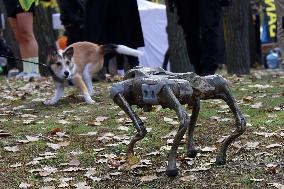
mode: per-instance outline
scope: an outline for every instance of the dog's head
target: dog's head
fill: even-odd
[[[61,79],[70,79],[74,71],[75,65],[72,61],[72,56],[73,58],[74,51],[73,47],[70,47],[62,52],[56,50],[58,49],[51,48],[49,49],[48,58],[48,63],[53,75],[54,74],[57,77]]]

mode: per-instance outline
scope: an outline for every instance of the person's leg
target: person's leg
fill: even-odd
[[[109,60],[108,65],[108,71],[111,76],[114,76],[118,74],[117,63],[116,56],[115,56]]]
[[[22,57],[22,58],[26,58],[37,57],[38,55],[38,45],[34,35],[33,28],[33,13],[29,12],[26,12],[22,13],[18,13],[16,16],[16,21],[18,36],[19,44]]]
[[[139,66],[139,61],[137,57],[130,56],[126,56],[127,57],[127,61],[124,63],[124,71],[125,73],[129,70],[137,66]]]
[[[279,47],[281,50],[282,58],[284,54],[284,27],[283,29],[284,25],[284,0],[275,0],[276,9],[277,21],[277,40]]]
[[[221,7],[218,0],[199,0],[199,10],[201,33],[201,58],[200,65],[202,69],[201,75],[209,75],[214,74],[216,70],[218,67],[218,61],[219,49],[218,42],[220,35],[219,28],[220,30],[221,12]]]
[[[22,13],[18,13],[16,16],[16,20],[18,40],[20,50],[22,58],[30,61],[37,62],[38,62],[38,45],[34,35],[33,28],[33,13],[29,12],[24,12]],[[35,73],[39,73],[39,69],[38,65],[25,62],[23,64],[24,72],[30,73],[34,72]]]

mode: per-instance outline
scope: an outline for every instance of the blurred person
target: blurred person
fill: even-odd
[[[277,40],[279,47],[281,51],[281,55],[283,58],[284,52],[284,0],[275,0],[276,9],[277,21]]]
[[[35,4],[34,2],[32,3],[27,11],[25,11],[22,7],[19,2],[19,0],[3,0],[7,11],[8,19],[10,25],[14,33],[16,39],[19,45],[21,55],[22,59],[35,62],[38,62],[38,44],[34,35],[33,28],[33,18],[35,11]],[[39,76],[39,69],[38,65],[34,64],[32,64],[23,61],[23,73],[19,75],[22,76]]]
[[[14,58],[14,54],[11,47],[10,48],[6,42],[5,38],[3,36],[3,32],[4,31],[0,30],[0,62],[0,66],[2,70],[4,75],[13,76],[17,75],[19,72],[19,70],[17,68],[16,62]],[[5,56],[1,56],[1,55],[3,55]],[[10,57],[12,58],[7,58]]]
[[[67,38],[67,46],[73,43],[78,42],[83,40],[84,25],[85,13],[85,4],[84,0],[57,0],[60,10],[60,19],[65,29]]]
[[[222,6],[226,6],[230,4],[230,0],[198,0],[200,1],[192,0],[171,0],[171,6],[176,6],[179,19],[179,23],[182,27],[184,32],[186,41],[188,54],[191,62],[194,65],[195,71],[197,74],[202,76],[215,74],[220,62],[220,53],[221,48],[220,43],[220,38],[222,34],[220,31],[221,26],[222,10]]]
[[[115,0],[87,0],[86,5],[85,39],[87,41],[99,44],[107,44],[109,43],[125,45],[132,48],[144,47],[144,41],[141,24],[138,9],[137,1],[133,0],[125,0],[121,1]],[[130,69],[134,67],[139,65],[138,58],[135,57],[125,56],[126,62],[123,67],[125,72]],[[110,67],[115,75],[116,70],[112,67],[122,67],[121,62],[125,61],[118,61],[117,60],[118,64],[114,66],[112,65],[116,63],[111,63]],[[113,58],[113,56],[106,56],[105,60],[107,68],[109,60]],[[120,60],[122,59],[118,58]]]

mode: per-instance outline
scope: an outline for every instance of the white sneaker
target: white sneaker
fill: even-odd
[[[20,73],[18,69],[11,69],[10,71],[9,69],[7,76],[8,78],[15,77]]]

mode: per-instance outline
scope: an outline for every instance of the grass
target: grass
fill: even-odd
[[[14,81],[0,77],[0,129],[11,134],[11,136],[0,138],[0,188],[19,188],[20,183],[27,183],[32,184],[32,188],[40,188],[46,186],[53,186],[57,188],[61,183],[60,178],[72,178],[73,180],[67,182],[69,188],[75,188],[76,183],[83,182],[94,188],[139,188],[143,189],[158,188],[274,188],[271,183],[283,184],[284,172],[283,168],[284,146],[283,140],[284,110],[284,75],[275,72],[255,71],[252,75],[239,78],[235,77],[227,77],[232,86],[232,90],[249,125],[247,130],[237,141],[241,147],[236,149],[235,144],[228,149],[227,165],[217,166],[209,163],[216,157],[217,151],[206,153],[200,151],[199,155],[190,163],[186,156],[185,144],[182,144],[177,158],[179,166],[180,175],[176,179],[169,178],[162,172],[156,170],[166,167],[168,151],[161,150],[161,146],[167,146],[167,140],[171,138],[164,138],[168,133],[178,129],[178,125],[173,125],[164,121],[164,117],[175,118],[175,113],[168,109],[157,109],[153,112],[145,113],[139,109],[135,109],[140,117],[146,117],[145,126],[152,129],[143,140],[136,145],[136,155],[142,160],[150,160],[151,164],[129,170],[120,170],[116,164],[124,162],[127,145],[121,141],[127,141],[136,134],[134,127],[127,122],[118,120],[127,117],[111,100],[108,93],[111,83],[103,82],[93,83],[97,92],[95,105],[86,105],[75,89],[68,89],[64,98],[56,106],[46,106],[40,101],[51,97],[53,93],[53,88],[51,80],[47,79],[31,82],[18,80]],[[219,138],[227,135],[233,130],[234,118],[225,106],[225,102],[205,100],[201,104],[201,109],[194,137],[196,146],[199,150],[205,147],[220,147]],[[38,172],[31,172],[32,169],[47,167],[57,168],[58,171],[45,177]],[[39,155],[48,152],[56,153],[53,158],[45,158],[34,165],[27,164],[36,158],[45,156]],[[68,172],[63,170],[71,167],[70,162],[75,159],[81,163],[76,167],[82,169]],[[39,137],[39,141],[19,144],[19,140],[26,140],[26,136],[34,136]],[[49,143],[58,144],[66,141],[69,144],[58,149],[54,150],[48,146]],[[119,139],[112,138],[99,140],[106,133],[112,133],[123,138]],[[102,179],[99,181],[94,181],[85,175],[90,168],[94,169],[92,176]],[[20,151],[14,152],[8,152],[3,147],[18,146]],[[249,142],[259,142],[258,146],[250,149],[245,145]],[[95,123],[95,119],[102,116],[108,118],[99,124]],[[193,168],[198,168],[208,166],[209,170],[193,172]],[[144,176],[152,176],[156,175],[155,179],[142,182]],[[63,133],[63,138],[51,133],[56,129]],[[277,133],[273,136],[265,137],[255,133]],[[266,148],[271,144],[281,144],[283,147]],[[89,132],[98,132],[92,136],[83,136]],[[251,108],[256,103],[261,103],[260,108]],[[33,119],[30,123],[23,123],[28,119]],[[121,125],[129,130],[120,130]],[[216,120],[211,116],[218,116],[220,120]],[[21,166],[13,167],[16,163],[21,163]],[[153,155],[146,155],[152,152],[158,152]],[[119,171],[119,176],[111,175],[117,173]],[[253,77],[260,74],[261,78]],[[49,182],[47,178],[53,178]],[[230,118],[230,121],[223,118]]]

